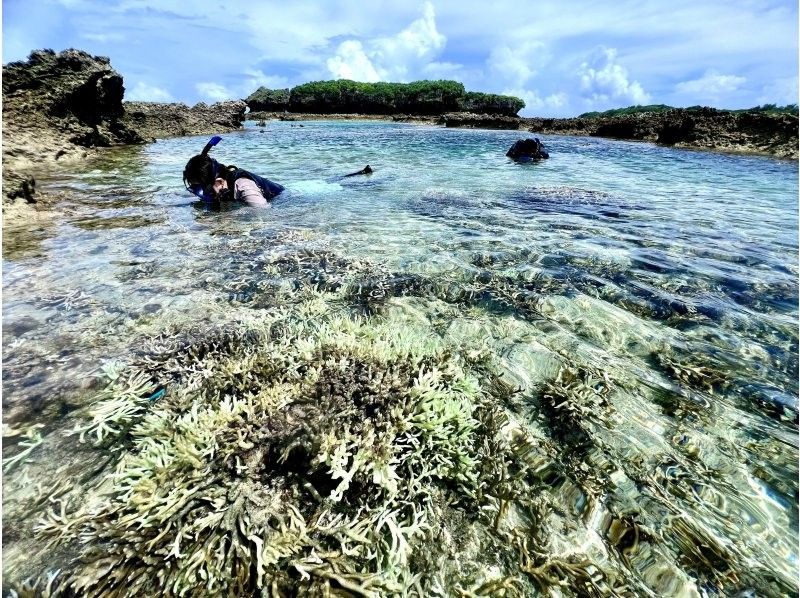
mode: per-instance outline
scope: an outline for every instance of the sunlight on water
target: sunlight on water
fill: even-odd
[[[544,592],[554,579],[566,579],[573,591],[627,590],[650,595],[754,592],[760,596],[796,592],[798,525],[798,175],[796,163],[587,138],[543,137],[551,158],[539,164],[516,165],[504,156],[520,132],[445,129],[386,122],[274,122],[226,135],[213,156],[284,184],[287,189],[268,209],[236,207],[215,213],[193,203],[179,179],[186,160],[201,149],[206,138],[167,139],[146,147],[109,150],[88,172],[56,176],[46,183],[69,193],[55,218],[21,230],[6,230],[3,242],[3,356],[6,570],[16,582],[47,569],[46,543],[31,532],[55,495],[76,512],[100,490],[101,472],[123,452],[98,465],[105,444],[96,450],[63,433],[82,424],[112,371],[145,372],[172,402],[192,396],[185,369],[159,362],[160,346],[260,326],[260,318],[286,313],[299,339],[321,334],[310,322],[330,320],[337,350],[350,351],[347,333],[368,344],[370,326],[392,321],[389,334],[427,335],[444,363],[453,355],[482,388],[478,396],[504,423],[495,432],[510,439],[519,474],[514,491],[505,477],[472,494],[464,477],[448,483],[478,501],[475,513],[448,506],[446,517],[423,500],[433,529],[462,529],[453,517],[478,518],[470,525],[484,549],[441,556],[441,573],[412,570],[423,579],[413,583],[400,574],[417,561],[394,560],[393,571],[360,564],[383,575],[373,591],[432,590],[439,583],[474,589],[503,578]],[[96,473],[81,478],[86,486],[50,488],[51,479],[85,473],[87,467]],[[499,561],[481,555],[493,541],[511,551]],[[341,325],[336,314],[365,317],[364,330]],[[85,528],[83,537],[111,543],[111,531]],[[341,177],[368,164],[376,171],[371,176]],[[297,361],[312,359],[295,344],[286,349]]]

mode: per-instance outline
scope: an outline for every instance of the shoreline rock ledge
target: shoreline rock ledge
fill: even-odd
[[[236,130],[242,127],[245,120],[246,105],[243,100],[218,102],[210,105],[201,102],[191,107],[181,103],[166,103],[130,101],[123,102],[124,114],[122,121],[125,126],[135,131],[147,141],[154,141],[158,138],[211,134]]]
[[[29,204],[44,199],[31,184],[40,170],[57,164],[87,159],[99,148],[120,145],[148,143],[159,137],[224,132],[240,128],[244,121],[245,103],[240,101],[219,103],[209,106],[199,104],[192,108],[182,104],[165,104],[145,102],[123,102],[124,92],[123,77],[112,68],[109,58],[94,56],[79,50],[69,49],[58,53],[51,50],[36,50],[24,61],[12,62],[3,66],[2,86],[3,100],[3,204],[21,197]]]
[[[678,108],[660,112],[650,112],[608,117],[546,118],[523,118],[521,128],[540,134],[588,136],[651,142],[666,146],[747,154],[757,154],[789,159],[798,159],[798,116],[789,114],[772,114],[753,112],[733,112],[705,107],[697,109]]]

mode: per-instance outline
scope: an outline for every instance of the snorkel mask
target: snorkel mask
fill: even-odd
[[[212,172],[211,183],[204,187],[201,183],[190,184],[187,178],[187,172],[185,168],[183,175],[183,179],[186,189],[202,200],[207,203],[212,203],[215,199],[213,191],[213,182],[217,177],[221,168],[219,163],[215,160],[211,158]],[[210,150],[222,140],[221,136],[213,136],[204,147],[200,156],[206,156]]]

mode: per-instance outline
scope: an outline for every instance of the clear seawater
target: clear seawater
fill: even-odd
[[[604,139],[540,136],[552,157],[537,164],[513,164],[504,153],[523,132],[466,130],[381,122],[271,122],[226,135],[211,155],[284,184],[287,190],[268,208],[231,207],[220,212],[204,209],[184,190],[180,176],[186,160],[203,148],[206,137],[168,139],[143,147],[113,149],[77,172],[54,174],[39,183],[64,194],[54,216],[6,230],[3,241],[3,422],[17,428],[69,414],[71,402],[109,361],[128,362],[140,349],[140,336],[178,322],[208,324],[254,308],[245,282],[265,256],[320,250],[350,260],[366,260],[397,278],[412,276],[442,290],[434,297],[419,291],[411,310],[436,322],[436,335],[480,334],[511,381],[529,390],[557,371],[556,358],[604,371],[625,385],[626,393],[614,407],[620,419],[615,430],[597,431],[598,445],[621,466],[660,451],[663,462],[659,482],[668,493],[674,476],[689,475],[700,504],[691,501],[692,517],[707,522],[720,542],[752,547],[748,558],[789,578],[796,574],[798,531],[798,173],[797,162],[676,149]],[[446,289],[483,288],[470,296],[469,317],[459,322],[432,313],[444,301],[459,308],[464,295]],[[340,178],[368,164],[375,170],[371,176]],[[499,283],[514,292],[498,295]]]

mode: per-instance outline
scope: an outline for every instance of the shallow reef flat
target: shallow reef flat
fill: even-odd
[[[27,226],[6,227],[3,242],[3,594],[19,596],[779,596],[797,594],[798,494],[798,431],[797,227],[797,171],[784,161],[694,152],[591,138],[548,137],[549,161],[521,166],[503,156],[519,133],[413,126],[396,123],[307,122],[303,128],[276,121],[226,137],[218,156],[268,172],[288,187],[269,208],[213,211],[190,202],[175,175],[206,138],[171,139],[137,149],[114,148],[79,172],[63,172],[39,183],[62,198],[58,211]],[[367,162],[375,169],[369,177],[338,178]]]
[[[5,431],[22,439],[5,462],[5,582],[15,595],[420,595],[702,595],[710,589],[730,595],[749,588],[761,595],[791,593],[795,587],[789,512],[766,492],[762,481],[797,478],[797,456],[768,435],[753,435],[736,406],[705,402],[672,377],[636,372],[662,341],[647,324],[626,312],[607,311],[609,326],[594,325],[625,345],[638,344],[640,356],[598,366],[590,351],[579,350],[574,331],[557,323],[593,309],[587,298],[532,301],[527,317],[486,310],[488,283],[400,281],[382,266],[311,249],[267,257],[244,278],[232,274],[228,282],[251,307],[214,318],[211,324],[161,320],[140,337],[135,358],[107,366],[98,384],[66,418]],[[667,368],[702,378],[709,376],[666,356]],[[615,328],[613,317],[629,319],[627,329]]]

